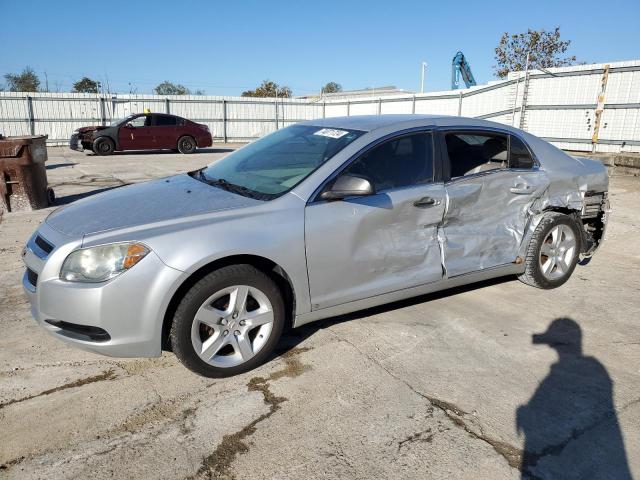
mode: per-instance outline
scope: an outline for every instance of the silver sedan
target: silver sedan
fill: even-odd
[[[24,250],[25,273],[23,281],[36,321],[52,335],[82,348],[116,357],[160,356],[162,349],[171,349],[188,368],[204,376],[221,377],[248,371],[270,358],[284,328],[459,285],[514,274],[527,284],[546,289],[558,287],[568,280],[578,262],[586,264],[603,240],[608,211],[606,170],[600,162],[570,156],[546,142],[521,130],[482,120],[453,117],[413,115],[381,115],[322,119],[297,124],[270,134],[197,171],[109,191],[56,210],[39,226]]]

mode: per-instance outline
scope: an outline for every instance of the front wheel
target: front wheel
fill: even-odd
[[[196,142],[192,137],[188,136],[184,136],[179,138],[177,146],[180,153],[185,154],[190,154],[196,151]]]
[[[199,281],[189,290],[176,309],[170,336],[174,353],[185,366],[196,373],[209,377],[227,377],[248,371],[262,364],[273,351],[281,335],[285,322],[285,308],[281,293],[275,282],[262,272],[250,265],[232,265],[212,272]]]
[[[567,281],[573,272],[576,266],[581,247],[581,236],[576,223],[572,217],[556,212],[550,212],[545,214],[536,229],[531,239],[528,249],[525,262],[525,272],[519,276],[520,281],[539,288],[548,289],[559,287]]]
[[[102,156],[110,155],[114,152],[115,148],[114,142],[110,138],[104,137],[99,137],[93,142],[93,146],[92,150],[93,150],[95,154]]]

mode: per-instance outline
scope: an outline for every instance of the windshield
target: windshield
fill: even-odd
[[[234,192],[269,199],[277,197],[294,187],[320,166],[364,133],[363,131],[327,128],[303,125],[293,125],[270,134],[250,144],[202,170],[200,175],[203,180],[224,187],[235,187]]]
[[[134,115],[129,115],[129,116],[122,118],[113,119],[110,124],[110,126],[116,126],[124,122],[132,117]]]

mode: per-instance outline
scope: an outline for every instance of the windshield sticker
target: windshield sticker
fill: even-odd
[[[323,136],[338,139],[349,133],[348,131],[327,128],[323,128],[323,129],[316,131],[313,135]]]

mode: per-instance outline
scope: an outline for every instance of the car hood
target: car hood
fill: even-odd
[[[201,182],[186,174],[113,189],[78,201],[56,210],[45,220],[47,224],[61,233],[71,236],[85,235],[124,228],[139,226],[180,218],[260,204],[264,202],[236,194]]]
[[[105,129],[110,127],[104,126],[85,126],[87,127],[82,127],[77,130],[80,133],[86,133]]]

